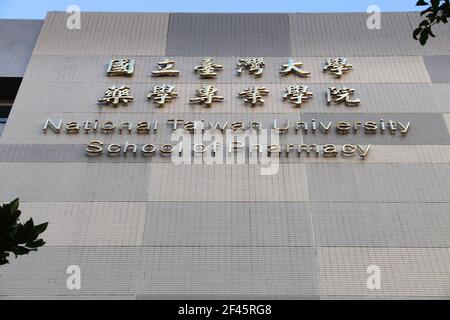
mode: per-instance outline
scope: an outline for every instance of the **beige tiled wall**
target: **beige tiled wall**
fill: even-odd
[[[233,15],[118,13],[82,13],[82,30],[67,30],[65,13],[48,13],[12,111],[0,140],[0,199],[4,202],[21,197],[23,218],[34,217],[36,224],[47,220],[50,224],[44,236],[48,244],[38,252],[16,260],[1,270],[0,298],[29,297],[68,298],[78,297],[127,298],[197,297],[336,298],[409,298],[448,297],[450,293],[448,238],[450,227],[449,211],[450,113],[448,82],[432,83],[433,70],[424,61],[424,55],[449,55],[448,41],[433,41],[424,48],[411,38],[412,28],[417,22],[416,14],[382,14],[382,30],[368,30],[365,25],[367,14],[305,14]],[[176,165],[163,158],[87,158],[83,152],[86,143],[99,137],[103,142],[166,143],[170,132],[165,121],[171,117],[225,121],[317,118],[346,120],[381,115],[385,118],[400,117],[413,120],[410,140],[388,135],[372,138],[361,135],[359,144],[373,144],[369,156],[363,161],[358,158],[282,157],[276,175],[262,176],[261,166],[248,164]],[[147,135],[75,135],[42,133],[46,118],[80,121],[91,120],[133,121],[160,120],[159,133]],[[325,91],[328,85],[355,87],[362,102],[358,108],[325,105]],[[127,107],[99,107],[96,101],[110,85],[130,84],[135,101]],[[316,95],[299,110],[281,100],[286,84],[307,84]],[[235,63],[244,54],[263,55],[266,63],[264,75],[257,79],[244,72],[240,78],[235,75]],[[214,84],[226,99],[209,109],[187,103],[201,84]],[[249,108],[236,96],[238,91],[251,84],[265,85],[271,91],[263,107]],[[174,83],[180,97],[159,110],[146,97],[152,85]],[[112,57],[136,58],[136,71],[132,78],[106,76],[106,65]],[[348,56],[355,69],[339,80],[321,70],[325,57]],[[201,80],[193,71],[194,66],[209,53],[225,67],[214,80]],[[308,79],[279,76],[279,67],[290,55],[312,73]],[[181,75],[177,78],[151,78],[150,71],[166,56],[175,60]],[[83,290],[69,292],[65,286],[67,265],[81,265],[84,279]],[[381,266],[382,291],[371,291],[366,288],[367,267],[372,264]],[[323,138],[291,134],[288,139],[311,143]],[[448,39],[448,29],[439,29],[441,38]]]

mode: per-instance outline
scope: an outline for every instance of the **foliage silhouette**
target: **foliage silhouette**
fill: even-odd
[[[37,225],[34,224],[33,219],[29,219],[24,225],[19,220],[21,213],[19,209],[19,199],[15,199],[11,203],[2,205],[0,208],[0,266],[9,263],[10,253],[14,254],[16,258],[20,255],[24,255],[37,250],[45,244],[44,240],[38,239],[39,235],[47,229],[48,223],[45,223]]]

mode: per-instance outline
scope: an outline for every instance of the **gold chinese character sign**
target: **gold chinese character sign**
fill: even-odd
[[[111,60],[108,66],[107,71],[107,75],[110,76],[132,76],[134,69],[135,60],[127,58],[125,59],[115,59]]]
[[[339,89],[335,87],[329,87],[327,93],[327,104],[329,104],[333,101],[336,105],[342,102],[345,102],[347,106],[355,106],[359,105],[361,99],[357,98],[352,98],[355,92],[355,89],[343,87]]]
[[[174,98],[178,97],[178,93],[175,91],[175,87],[172,85],[163,85],[161,86],[157,86],[153,87],[147,98],[150,100],[153,99],[154,103],[155,103],[160,107],[165,106],[163,105],[167,102],[171,102],[173,98]]]
[[[157,70],[152,71],[152,75],[153,77],[166,76],[178,76],[180,72],[180,71],[175,69],[175,61],[166,59],[166,60],[157,63]]]
[[[115,107],[116,107],[121,103],[125,105],[129,104],[128,103],[128,102],[132,102],[134,98],[131,94],[129,86],[122,86],[118,88],[114,86],[112,86],[105,92],[104,97],[99,99],[98,102],[101,103],[107,104],[111,104]]]
[[[263,105],[264,101],[263,96],[265,96],[269,94],[269,90],[264,87],[259,87],[255,85],[253,87],[247,88],[242,91],[238,93],[238,96],[242,98],[246,98],[244,100],[245,103],[249,103],[253,106],[255,106],[258,104]]]
[[[334,58],[329,58],[326,60],[324,68],[323,67],[324,72],[328,71],[335,75],[335,76],[339,78],[340,77],[345,73],[346,73],[352,69],[352,64],[347,63],[347,58],[343,57],[338,57]]]
[[[299,107],[301,107],[302,103],[308,101],[314,95],[312,91],[308,91],[308,87],[304,85],[294,85],[286,88],[286,92],[283,96],[283,100],[289,99],[289,101]]]
[[[213,78],[217,77],[217,75],[216,70],[220,70],[223,69],[223,65],[217,64],[213,62],[215,61],[211,58],[203,58],[199,66],[198,64],[193,70],[199,74],[201,78]]]
[[[260,58],[253,58],[239,59],[239,60],[236,67],[237,69],[237,75],[239,76],[241,75],[244,68],[248,70],[250,74],[252,74],[256,77],[260,77],[262,74],[264,70],[265,62],[264,64],[263,58],[259,57]]]
[[[288,63],[286,64],[282,64],[282,69],[279,73],[283,76],[293,73],[298,76],[303,77],[308,77],[308,76],[311,72],[303,70],[302,65],[303,67],[303,62],[296,62],[295,63],[293,59],[288,59]]]
[[[196,96],[190,99],[190,103],[193,104],[203,104],[207,106],[207,107],[211,107],[212,103],[218,101],[216,102],[221,102],[225,99],[223,98],[225,97],[217,95],[218,89],[212,86],[208,85],[209,86],[204,86],[200,89],[196,90]]]

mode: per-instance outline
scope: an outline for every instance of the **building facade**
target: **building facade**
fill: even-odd
[[[69,14],[51,11],[44,21],[0,20],[0,111],[0,200],[5,203],[19,196],[24,218],[31,217],[38,223],[49,221],[49,229],[42,235],[47,243],[39,251],[20,257],[0,269],[0,299],[35,298],[61,299],[86,298],[160,299],[165,298],[256,298],[307,299],[446,298],[450,296],[450,36],[448,25],[435,30],[438,37],[424,47],[411,38],[413,29],[419,22],[418,13],[382,13],[380,30],[367,28],[368,14],[223,14],[81,13],[80,28],[68,29]],[[203,163],[201,152],[184,151],[202,162],[177,164],[162,152],[173,139],[173,119],[179,119],[181,129],[188,125],[242,122],[266,129],[290,127],[278,137],[281,155],[273,148],[270,157],[277,170],[264,174],[261,163],[251,163],[248,153],[240,163]],[[133,100],[124,106],[120,98],[117,106],[98,105],[108,87],[129,86]],[[360,105],[328,102],[330,87],[354,89]],[[133,75],[107,76],[108,65],[112,59],[134,59]],[[253,107],[237,94],[254,85],[269,91],[263,104]],[[168,84],[177,93],[161,107],[148,97],[153,87]],[[193,69],[209,56],[222,67],[214,78],[204,78]],[[306,86],[313,94],[299,105],[284,97],[290,85]],[[352,68],[339,77],[323,66],[332,57],[346,57]],[[219,90],[211,107],[195,103],[196,90],[209,85]],[[263,75],[244,68],[238,76],[236,63],[251,56],[264,59]],[[178,76],[151,76],[165,60],[174,61]],[[290,59],[310,75],[279,74]],[[70,287],[73,267],[79,267],[81,288]],[[101,142],[102,154],[89,155],[86,150],[93,141]],[[316,157],[314,147],[298,155],[295,147],[308,148],[314,144],[321,153]],[[149,132],[136,132],[143,122],[149,122]],[[292,154],[284,152],[292,144]]]

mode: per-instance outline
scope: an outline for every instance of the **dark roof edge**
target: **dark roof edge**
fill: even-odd
[[[0,18],[0,21],[11,22],[36,22],[36,23],[38,22],[42,22],[46,19],[15,19],[5,18],[7,19]]]
[[[81,13],[102,13],[113,14],[111,13],[120,14],[146,14],[144,13],[151,14],[169,14],[173,13],[180,14],[237,14],[337,14],[335,15],[344,14],[370,14],[365,11],[361,11],[355,12],[357,11],[339,12],[312,12],[314,11],[308,12],[175,12],[177,11],[166,12],[160,11],[162,12],[137,11],[129,11],[125,12],[113,11],[86,11],[82,10]],[[399,14],[420,13],[420,10],[416,11],[382,11],[382,13],[386,13],[390,14],[394,13]],[[62,11],[48,11],[47,13],[66,13],[68,12]]]

